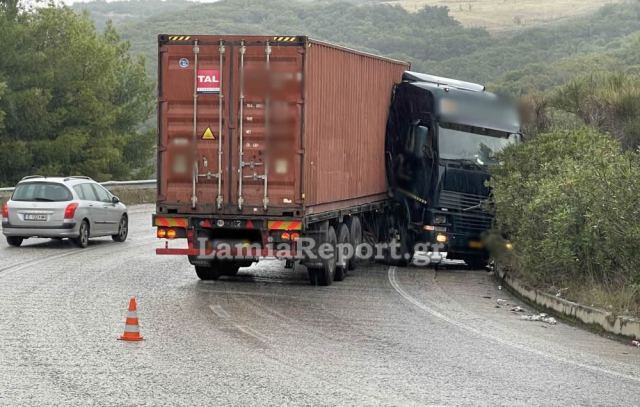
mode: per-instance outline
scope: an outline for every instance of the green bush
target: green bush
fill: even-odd
[[[531,285],[538,287],[601,287],[608,292],[634,287],[634,307],[640,308],[640,191],[640,159],[636,152],[623,151],[619,142],[594,130],[585,129],[554,131],[540,135],[527,143],[507,149],[501,155],[502,165],[493,168],[491,184],[494,197],[496,231],[513,241],[513,249],[502,256],[502,261]]]

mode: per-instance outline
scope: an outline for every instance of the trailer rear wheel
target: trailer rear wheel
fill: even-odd
[[[195,270],[198,277],[202,280],[208,281],[213,280],[217,280],[220,276],[225,275],[231,276],[236,275],[241,265],[239,262],[218,260],[213,260],[207,266],[199,265],[195,265]]]
[[[337,238],[335,230],[332,226],[328,226],[327,230],[324,233],[320,245],[329,244],[328,257],[321,259],[322,265],[320,268],[309,268],[308,270],[310,283],[313,285],[327,286],[331,285],[334,279],[336,270],[336,250]]]
[[[334,281],[342,281],[346,276],[348,272],[348,265],[350,260],[343,251],[344,250],[342,247],[338,249],[336,255],[337,259]],[[346,224],[343,223],[338,227],[337,242],[340,245],[347,245],[351,243],[350,235],[349,234],[349,230]]]
[[[195,268],[196,273],[199,279],[205,281],[217,280],[222,274],[219,269],[209,266],[200,266],[196,265]]]
[[[362,227],[359,216],[353,216],[348,219],[347,223],[349,230],[350,242],[354,250],[354,255],[349,259],[348,266],[348,270],[353,270],[357,267],[358,259],[355,254],[358,247],[362,242]]]

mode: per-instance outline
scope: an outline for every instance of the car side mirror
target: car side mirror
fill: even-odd
[[[116,204],[120,202],[120,200],[117,196],[113,196],[112,199],[112,203],[115,204]]]

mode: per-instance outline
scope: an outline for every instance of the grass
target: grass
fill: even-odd
[[[457,0],[392,0],[385,3],[398,4],[410,11],[416,11],[425,5],[436,6],[448,6],[452,15],[466,27],[484,27],[490,31],[504,31],[515,30],[538,25],[545,24],[568,18],[587,14],[593,12],[605,4],[616,3],[621,1],[602,0]]]
[[[563,292],[563,298],[585,305],[611,312],[617,315],[622,315],[640,318],[640,285],[627,285],[620,287],[606,287],[598,284],[586,285],[588,286],[570,285]],[[555,294],[555,290],[548,290],[550,293]]]

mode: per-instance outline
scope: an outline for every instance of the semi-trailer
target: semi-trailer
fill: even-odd
[[[356,248],[366,239],[389,243],[392,248],[382,252],[384,259],[402,265],[411,262],[414,242],[436,243],[446,251],[452,239],[453,255],[471,261],[487,258],[477,228],[470,232],[463,227],[468,215],[483,217],[482,230],[488,229],[483,208],[476,206],[476,197],[488,195],[484,185],[488,160],[469,163],[469,154],[459,157],[449,151],[447,145],[483,134],[493,141],[491,155],[514,140],[515,128],[468,119],[478,108],[502,119],[505,107],[481,86],[410,72],[408,63],[299,36],[163,35],[158,36],[158,194],[153,223],[165,245],[155,251],[161,255],[186,255],[200,279],[209,280],[233,274],[263,257],[276,257],[305,264],[312,284],[326,285],[342,280],[357,263],[353,254],[334,249],[341,244]],[[469,190],[449,185],[464,177],[473,190],[473,208],[467,208]],[[485,146],[483,141],[459,145]],[[439,222],[444,211],[446,222]]]

